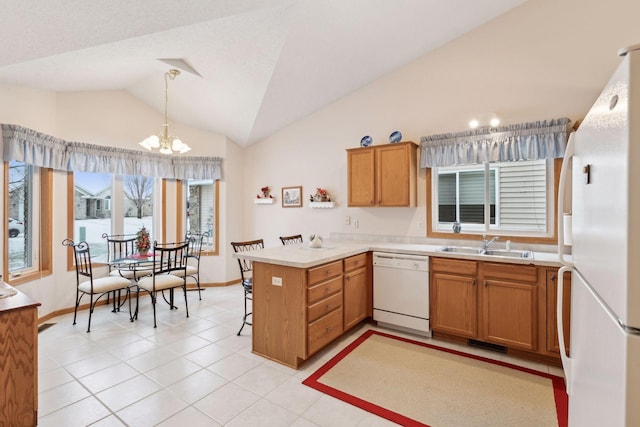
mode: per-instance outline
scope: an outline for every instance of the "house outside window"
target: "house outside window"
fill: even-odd
[[[553,178],[553,162],[549,160],[524,161],[487,163],[483,165],[439,167],[433,169],[433,225],[434,231],[451,231],[455,221],[461,224],[463,232],[478,233],[492,232],[528,236],[550,236],[552,232],[549,218],[553,218],[549,210],[553,208]]]

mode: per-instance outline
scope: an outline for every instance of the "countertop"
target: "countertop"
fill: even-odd
[[[308,243],[292,245],[270,247],[258,250],[233,254],[233,258],[242,258],[257,262],[301,268],[308,268],[362,253],[370,251],[374,251],[405,254],[434,256],[445,258],[453,258],[505,263],[559,267],[561,264],[557,253],[541,252],[533,252],[533,259],[453,253],[440,252],[441,245],[393,243],[375,242],[360,242],[349,240],[335,240],[331,239],[324,241],[321,248],[311,248]]]
[[[40,303],[34,300],[22,292],[4,282],[0,281],[0,312],[2,312],[20,309],[31,306],[40,306]]]

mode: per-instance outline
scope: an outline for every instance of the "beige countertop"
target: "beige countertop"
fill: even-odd
[[[533,259],[527,258],[517,258],[494,256],[438,252],[443,245],[416,244],[373,242],[360,242],[349,240],[329,240],[324,241],[321,248],[311,248],[307,242],[300,245],[275,246],[253,251],[233,254],[233,258],[242,258],[257,262],[281,265],[299,268],[309,268],[369,251],[374,251],[405,254],[435,256],[439,257],[510,263],[527,265],[531,264],[557,267],[561,266],[557,253],[541,252],[533,252]]]

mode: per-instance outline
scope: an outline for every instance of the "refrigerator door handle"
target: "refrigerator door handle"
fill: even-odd
[[[563,289],[564,285],[563,278],[565,272],[573,272],[573,266],[563,266],[558,270],[557,287],[557,298],[556,315],[557,329],[560,351],[561,360],[565,376],[566,390],[568,395],[571,395],[571,359],[567,354],[565,343],[563,316]]]
[[[574,144],[574,138],[575,132],[572,132],[569,137],[565,151],[561,169],[558,187],[557,218],[557,234],[558,254],[560,262],[564,265],[573,266],[572,262],[565,258],[564,249],[565,244],[564,239],[563,207],[567,173],[569,160],[572,159],[575,153]]]

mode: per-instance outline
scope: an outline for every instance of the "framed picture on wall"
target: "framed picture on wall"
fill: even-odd
[[[282,207],[302,207],[302,186],[297,186],[293,187],[282,187]]]

